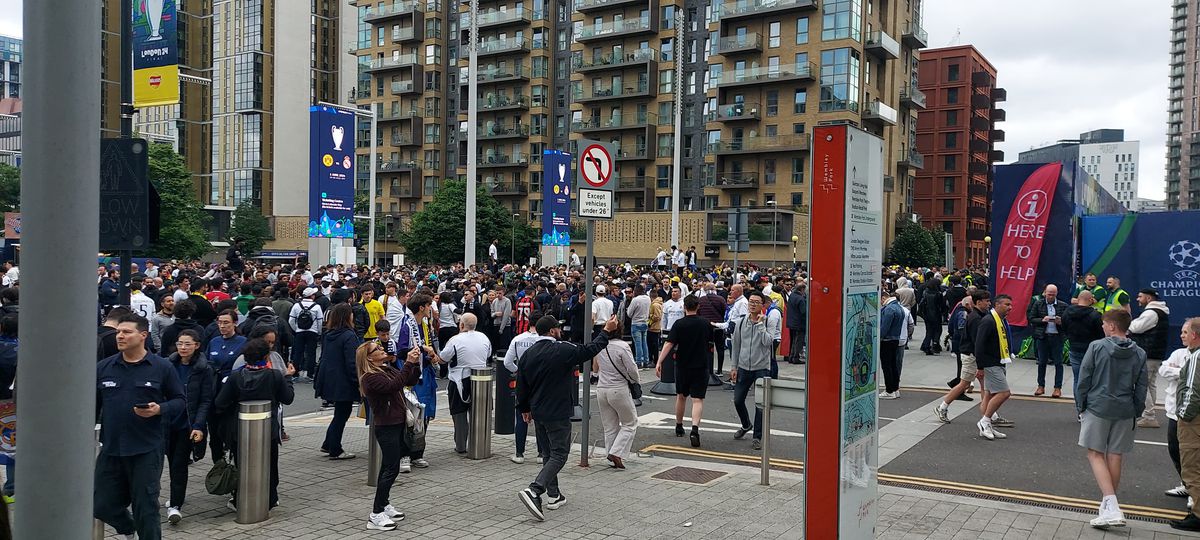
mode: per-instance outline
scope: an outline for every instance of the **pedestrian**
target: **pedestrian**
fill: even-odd
[[[750,293],[747,302],[747,312],[732,320],[727,327],[731,338],[731,364],[730,381],[735,384],[734,395],[734,406],[740,421],[740,426],[733,436],[738,440],[743,439],[746,433],[753,430],[752,448],[760,450],[762,434],[762,409],[756,406],[753,425],[744,401],[750,394],[757,379],[770,376],[773,340],[762,311],[767,298],[758,291]]]
[[[173,313],[174,319],[171,325],[162,329],[160,338],[161,346],[158,354],[169,356],[176,351],[176,343],[180,334],[185,330],[194,330],[201,339],[199,347],[199,352],[206,352],[208,342],[204,338],[206,329],[193,318],[196,310],[194,298],[186,298],[182,300],[175,301]],[[169,297],[164,296],[164,301]]]
[[[219,395],[229,375],[247,340],[244,336],[237,335],[235,320],[237,316],[236,308],[228,308],[221,311],[216,320],[218,335],[210,339],[205,354],[215,376],[214,394]],[[235,415],[214,409],[209,416],[210,429],[208,434],[209,446],[214,463],[223,458],[226,451],[232,451],[227,439],[237,425]],[[193,302],[207,302],[194,297]]]
[[[786,300],[787,308],[787,325],[790,346],[787,361],[792,364],[805,364],[805,346],[807,334],[808,312],[807,286],[802,281],[798,281]]]
[[[536,322],[528,331],[515,337],[506,351],[503,363],[512,375],[512,383],[510,392],[512,393],[515,413],[514,426],[515,451],[510,461],[517,464],[523,464],[525,460],[524,454],[526,447],[528,431],[528,424],[516,406],[516,382],[520,364],[526,351],[537,341],[554,339],[547,336],[541,336],[537,333]],[[544,441],[537,437],[535,432],[538,465],[542,463],[546,454]]]
[[[246,361],[245,368],[233,372],[218,394],[214,406],[219,413],[230,416],[238,409],[240,401],[265,400],[270,401],[271,420],[272,424],[270,446],[270,462],[268,508],[273,508],[279,505],[278,485],[279,481],[278,459],[280,446],[282,442],[281,405],[291,405],[294,399],[294,390],[291,378],[268,366],[272,350],[271,345],[262,339],[253,339],[246,343],[243,353]],[[236,463],[238,456],[238,429],[230,429],[228,435],[231,453]],[[235,491],[227,504],[228,508],[236,512],[239,492]]]
[[[1010,427],[1014,424],[1006,420],[1002,421],[997,411],[1012,394],[1006,378],[1005,366],[1013,361],[1012,343],[1006,318],[1012,306],[1011,296],[1000,294],[995,297],[992,310],[981,318],[975,333],[974,351],[978,370],[976,375],[982,379],[981,403],[982,417],[977,424],[980,436],[988,440],[1003,439],[1008,435],[995,430],[996,427]]]
[[[1106,338],[1092,342],[1086,352],[1081,366],[1078,386],[1083,413],[1078,444],[1087,449],[1087,459],[1103,496],[1097,517],[1089,521],[1093,527],[1101,529],[1126,525],[1115,492],[1119,487],[1123,455],[1134,449],[1135,423],[1146,403],[1147,378],[1145,352],[1127,336],[1131,317],[1127,311],[1118,309],[1105,312],[1103,316],[1103,327]]]
[[[159,540],[161,536],[158,500],[166,439],[167,427],[185,408],[184,391],[175,370],[168,361],[146,350],[146,341],[149,335],[149,323],[144,317],[128,312],[116,324],[118,353],[104,359],[97,366],[97,411],[101,426],[101,448],[96,460],[94,484],[94,517],[111,526],[128,540]]]
[[[18,315],[14,313],[3,315],[0,319],[0,402],[11,402],[15,408],[16,391],[15,384],[19,353],[18,324]],[[5,480],[2,491],[5,504],[13,504],[15,492],[15,446],[16,426],[14,420],[11,426],[5,428],[10,433],[3,445],[3,450],[0,455],[5,467]]]
[[[474,314],[466,314],[461,317],[459,332],[451,338],[437,355],[435,361],[444,365],[451,364],[447,394],[454,430],[453,436],[456,454],[467,454],[467,441],[470,429],[468,418],[471,396],[471,370],[485,368],[491,356],[492,350],[488,337],[476,331],[477,320]]]
[[[536,421],[535,426],[538,436],[547,442],[548,455],[537,477],[528,487],[519,493],[519,499],[537,521],[544,521],[543,494],[547,509],[558,509],[567,502],[558,484],[558,474],[565,464],[570,450],[573,378],[575,370],[606,348],[611,336],[616,335],[620,325],[615,316],[609,318],[591,343],[581,346],[561,341],[562,333],[557,319],[551,316],[544,316],[535,323],[539,336],[551,336],[552,339],[538,341],[527,350],[517,373],[517,405],[526,422]]]
[[[1120,279],[1115,276],[1111,276],[1106,280],[1107,289],[1103,312],[1119,309],[1129,312],[1130,310],[1129,295],[1125,290],[1121,288]]]
[[[374,299],[375,292],[374,288],[368,285],[364,285],[359,289],[361,297],[361,303],[368,315],[368,326],[365,332],[361,337],[365,340],[375,339],[377,336],[374,327],[376,322],[385,318],[385,311],[383,306],[379,301]]]
[[[700,431],[704,404],[711,370],[710,360],[713,325],[697,315],[699,300],[690,294],[682,301],[685,316],[675,322],[657,359],[656,374],[661,380],[664,361],[668,358],[674,358],[676,400],[675,405],[675,436],[684,437],[683,415],[688,397],[692,399],[690,441],[692,447],[700,447]],[[673,289],[673,295],[677,294],[678,289]]]
[[[308,287],[303,290],[302,299],[291,307],[288,319],[293,332],[292,362],[301,375],[301,382],[312,382],[315,378],[317,370],[316,353],[321,331],[324,325],[325,314],[320,305],[316,303],[315,298],[318,292],[317,287]]]
[[[605,349],[593,359],[593,372],[598,375],[596,387],[597,399],[603,428],[607,458],[612,468],[625,469],[624,460],[628,458],[634,439],[638,423],[638,417],[630,386],[640,384],[633,352],[628,344],[621,340],[614,340],[609,342]]]
[[[925,336],[920,348],[927,355],[936,355],[941,353],[941,340],[942,324],[946,317],[947,311],[944,298],[940,288],[940,282],[934,278],[933,272],[926,272],[925,281],[921,287],[917,313],[925,323]]]
[[[182,414],[172,420],[167,432],[166,451],[169,474],[170,497],[166,503],[168,522],[174,525],[182,521],[181,509],[184,503],[188,481],[188,466],[191,462],[197,445],[202,446],[208,426],[207,419],[215,396],[213,374],[205,356],[199,349],[201,338],[195,330],[189,329],[180,333],[176,343],[177,352],[173,353],[168,360],[173,365],[183,387],[186,405]]]
[[[656,295],[651,298],[651,303],[649,313],[647,320],[647,364],[641,369],[649,369],[649,359],[658,357],[662,339],[663,307],[664,300],[660,297]]]
[[[989,311],[991,306],[990,295],[987,291],[975,289],[965,300],[971,300],[964,307],[956,322],[954,334],[957,352],[960,360],[960,372],[954,385],[935,409],[936,417],[943,423],[951,423],[948,414],[950,403],[963,397],[977,376],[978,369],[975,354],[975,338],[980,322]]]
[[[435,353],[440,348],[436,333],[436,322],[432,317],[433,296],[422,292],[410,295],[407,307],[412,316],[405,319],[407,330],[397,330],[396,355],[406,355],[409,348],[418,348],[421,352],[421,373],[420,380],[413,388],[415,395],[423,406],[425,427],[436,416],[437,406],[437,377],[439,364]],[[409,455],[402,458],[400,472],[405,473],[413,467],[426,468],[430,465],[424,457],[425,446],[423,439],[411,447]]]
[[[161,295],[158,300],[158,309],[150,318],[150,330],[152,342],[154,350],[159,351],[161,355],[165,354],[169,357],[169,353],[163,353],[162,333],[175,322],[174,312],[175,304],[174,298],[169,295]]]
[[[1064,346],[1063,317],[1069,305],[1058,298],[1056,285],[1047,284],[1041,297],[1034,299],[1027,308],[1027,319],[1032,332],[1037,358],[1037,387],[1034,392],[1035,396],[1045,395],[1045,375],[1047,363],[1053,365],[1055,370],[1053,391],[1051,397],[1060,398],[1063,376],[1062,359]]]
[[[879,394],[879,399],[894,399],[899,397],[899,370],[897,362],[901,336],[907,332],[905,311],[902,305],[898,302],[893,294],[885,291],[882,295],[883,301],[880,318],[880,366],[884,376],[885,386],[884,391]]]
[[[326,318],[322,344],[320,369],[317,373],[314,384],[316,396],[334,404],[334,415],[328,427],[320,451],[333,460],[354,459],[355,454],[345,451],[342,445],[342,436],[354,404],[360,399],[355,362],[356,351],[361,342],[355,330],[352,309],[348,303],[340,303],[332,307]]]
[[[360,345],[356,351],[356,370],[362,395],[371,412],[371,424],[380,449],[381,459],[374,500],[367,527],[373,530],[395,530],[396,522],[405,519],[405,514],[397,509],[389,501],[391,489],[398,475],[401,458],[410,454],[405,440],[408,424],[405,388],[416,383],[420,376],[420,350],[412,347],[405,356],[405,361],[398,367],[394,365],[392,358],[381,343],[369,342]]]
[[[1178,419],[1178,443],[1180,455],[1181,477],[1191,500],[1200,499],[1200,417],[1200,373],[1200,316],[1186,319],[1180,334],[1181,341],[1187,352],[1179,374],[1179,385],[1176,391],[1175,413]],[[1193,505],[1184,519],[1170,522],[1171,527],[1183,530],[1200,531],[1200,508]]]
[[[632,337],[635,362],[638,368],[648,367],[650,362],[648,348],[647,336],[649,328],[648,322],[650,317],[651,303],[649,296],[645,294],[645,287],[640,283],[633,286],[633,297],[628,306],[626,312],[630,319],[630,332]]]
[[[1169,309],[1166,303],[1160,299],[1157,291],[1152,288],[1145,288],[1138,292],[1136,299],[1142,310],[1138,317],[1131,322],[1129,329],[1130,338],[1146,352],[1148,380],[1147,403],[1142,415],[1137,422],[1137,427],[1148,428],[1160,428],[1155,409],[1157,400],[1156,377],[1162,361],[1166,358],[1169,329]]]
[[[1068,356],[1073,374],[1073,394],[1075,401],[1077,419],[1081,419],[1082,408],[1080,407],[1078,385],[1080,367],[1088,347],[1093,341],[1104,338],[1100,311],[1094,308],[1094,297],[1092,291],[1082,290],[1067,309],[1062,317],[1063,327],[1066,335],[1068,346]]]
[[[1178,435],[1178,422],[1176,394],[1180,380],[1180,372],[1189,355],[1189,351],[1186,346],[1174,351],[1160,366],[1158,372],[1158,377],[1165,381],[1164,394],[1164,410],[1168,420],[1167,427],[1167,440],[1168,454],[1181,481],[1178,485],[1165,491],[1166,496],[1188,498],[1188,508],[1192,506],[1194,501],[1188,496],[1188,488],[1182,483],[1181,466],[1181,460]]]

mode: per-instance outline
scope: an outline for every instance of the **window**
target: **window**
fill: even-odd
[[[675,12],[676,6],[673,5],[670,5],[662,7],[661,24],[661,29],[670,29],[675,27]]]
[[[831,0],[825,3],[825,7],[822,28],[822,40],[847,39],[859,39],[861,31],[861,0]]]
[[[795,91],[794,98],[794,113],[800,114],[806,112],[807,90],[801,89]]]
[[[942,157],[944,157],[943,170],[948,171],[957,171],[957,155],[946,155]]]
[[[792,184],[804,184],[804,172],[805,170],[803,158],[792,158],[792,164],[791,168]]]
[[[791,205],[794,207],[803,205],[803,192],[792,192],[791,195]]]
[[[948,66],[947,81],[951,82],[960,80],[960,64],[951,64]]]
[[[959,100],[959,88],[948,88],[946,95],[946,104],[957,104]]]
[[[778,108],[779,94],[778,90],[770,90],[767,92],[766,103],[766,115],[769,117],[774,117],[778,115]]]
[[[769,23],[768,47],[772,48],[779,47],[781,41],[780,37],[781,29],[781,23],[778,21],[774,21]]]
[[[953,110],[949,111],[945,111],[945,125],[949,127],[958,125],[958,111]]]
[[[821,91],[819,108],[820,112],[844,110],[858,111],[860,60],[859,52],[848,48],[826,50],[821,52]]]
[[[955,200],[951,199],[947,199],[942,201],[942,215],[954,215],[955,211]]]
[[[956,192],[956,177],[943,177],[943,181],[944,193],[948,194],[952,194]]]
[[[666,93],[668,94],[674,92],[673,84],[674,74],[674,70],[661,70],[660,73],[659,80],[660,84],[659,93]]]
[[[797,135],[801,135],[805,133],[805,123],[793,123],[793,129],[792,133]]]
[[[798,18],[796,24],[796,44],[799,45],[808,43],[809,37],[809,21],[807,17]]]
[[[945,134],[945,148],[949,149],[953,149],[958,147],[958,132],[949,132]]]

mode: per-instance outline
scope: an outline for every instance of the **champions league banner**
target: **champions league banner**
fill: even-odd
[[[180,101],[177,34],[178,18],[176,0],[138,0],[133,3],[133,12],[125,15],[132,18],[133,79],[134,107],[139,108],[176,104]]]
[[[310,169],[308,238],[354,238],[353,215],[354,211],[355,163],[355,133],[356,117],[353,112],[326,106],[312,106],[310,110]]]
[[[543,166],[542,246],[570,246],[570,233],[571,201],[570,193],[573,185],[572,173],[573,159],[570,154],[552,150],[544,150],[542,162]]]
[[[1108,276],[1116,276],[1132,299],[1138,290],[1148,287],[1154,288],[1169,307],[1170,341],[1173,347],[1180,347],[1179,330],[1186,318],[1200,314],[1200,211],[1133,213],[1083,217],[1082,266],[1085,271],[1096,273],[1102,283]],[[1140,311],[1136,304],[1133,308],[1135,318]]]

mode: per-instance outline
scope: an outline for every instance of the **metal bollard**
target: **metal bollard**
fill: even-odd
[[[237,467],[239,471],[237,499],[236,503],[237,511],[236,522],[242,524],[251,524],[265,521],[269,515],[270,455],[270,447],[272,440],[271,402],[266,400],[241,401],[239,410]]]
[[[104,540],[105,534],[105,526],[104,522],[98,519],[93,519],[93,525],[92,536],[93,540]],[[101,447],[100,438],[101,428],[101,424],[96,424],[94,429],[95,451],[95,455],[98,457]]]
[[[515,376],[504,366],[502,361],[498,359],[495,363],[497,367],[495,373],[495,434],[500,435],[513,435],[515,431]]]
[[[381,467],[381,450],[375,434],[375,427],[373,422],[369,425],[368,436],[367,482],[368,487],[376,487]],[[363,406],[367,406],[364,402]]]
[[[475,460],[491,458],[491,442],[494,368],[477,368],[471,370],[471,392],[469,414],[469,430],[467,448],[469,458]]]
[[[769,478],[770,466],[769,462],[770,436],[770,419],[772,388],[772,379],[766,376],[763,380],[763,409],[762,418],[763,430],[761,446],[761,474],[760,485],[769,486]]]

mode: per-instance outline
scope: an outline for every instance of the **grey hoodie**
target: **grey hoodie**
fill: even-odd
[[[1141,416],[1144,409],[1148,383],[1145,352],[1132,341],[1125,338],[1107,337],[1090,343],[1081,365],[1076,394],[1080,408],[1102,418],[1113,420],[1132,419]]]

